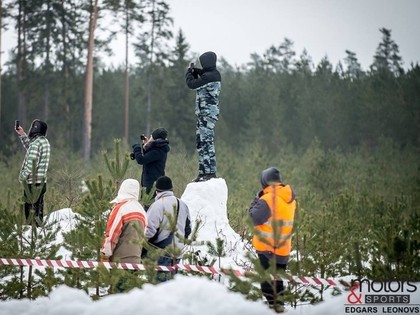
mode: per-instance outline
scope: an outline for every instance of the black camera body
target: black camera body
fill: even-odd
[[[142,134],[141,133],[140,138],[142,141],[145,140],[146,140],[146,138],[144,134]]]
[[[15,128],[17,131],[20,126],[20,121],[19,120],[15,120]]]

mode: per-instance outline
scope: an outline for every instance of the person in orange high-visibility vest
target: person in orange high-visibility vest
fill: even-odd
[[[261,178],[262,189],[256,196],[249,209],[249,213],[256,230],[252,243],[256,251],[261,264],[264,269],[269,269],[270,265],[275,263],[277,271],[284,271],[287,266],[291,249],[291,241],[296,205],[295,194],[290,186],[284,184],[279,170],[273,166],[262,171]],[[284,309],[283,302],[276,299],[284,290],[283,280],[274,280],[274,282],[265,282],[261,283],[261,289],[270,307],[276,310]]]

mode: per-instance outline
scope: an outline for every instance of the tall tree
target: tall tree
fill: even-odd
[[[290,73],[293,69],[296,62],[294,58],[296,54],[293,50],[293,41],[285,37],[284,41],[277,47],[273,45],[264,53],[264,57],[266,65],[271,69],[277,72]]]
[[[59,30],[57,42],[57,57],[56,66],[59,67],[61,74],[61,90],[59,104],[59,109],[63,116],[60,126],[64,134],[64,138],[67,144],[73,144],[74,134],[73,128],[77,130],[72,122],[74,105],[74,99],[76,94],[74,86],[77,79],[77,75],[83,67],[81,60],[84,54],[86,43],[83,37],[85,33],[85,24],[86,18],[82,9],[82,4],[77,0],[61,0],[57,12],[61,27]]]
[[[2,65],[2,44],[1,46],[2,40],[3,22],[3,2],[4,1],[0,0],[0,131],[1,129],[2,108],[2,104],[1,89],[1,83]]]
[[[311,74],[314,66],[313,61],[311,57],[306,49],[304,49],[298,61],[296,61],[296,71],[302,74],[309,75]]]
[[[362,73],[362,69],[360,64],[355,53],[349,50],[345,50],[345,51],[347,55],[344,61],[346,63],[347,67],[345,74],[348,77],[352,80],[359,78]]]
[[[188,54],[189,46],[182,30],[179,30],[174,48],[169,59],[170,63],[169,72],[170,76],[165,80],[169,85],[167,89],[168,102],[165,114],[169,126],[171,126],[171,137],[179,137],[185,144],[187,148],[189,144],[194,143],[194,134],[190,132],[195,127],[194,104],[193,95],[186,86],[183,77],[186,70],[186,66],[191,59]],[[185,126],[189,126],[192,128],[185,128]],[[182,124],[178,123],[182,121]]]
[[[27,45],[26,40],[27,36],[27,17],[28,9],[27,2],[23,0],[19,0],[17,6],[17,15],[15,16],[17,32],[17,43],[16,66],[16,72],[18,89],[17,110],[17,117],[19,117],[21,121],[26,121],[27,112],[26,105],[26,90],[24,86],[24,81],[26,76],[27,66]]]
[[[32,60],[39,59],[41,60],[42,88],[44,94],[43,99],[43,113],[42,118],[48,121],[50,103],[52,67],[53,63],[51,59],[52,57],[54,32],[58,29],[57,20],[55,15],[58,3],[58,0],[46,0],[48,1],[35,2],[31,9],[31,16],[28,20],[29,32],[28,38],[30,41],[32,48],[30,51],[31,58]]]
[[[84,104],[84,118],[83,145],[83,156],[84,160],[90,160],[91,146],[92,120],[92,111],[93,89],[93,60],[95,32],[98,15],[98,0],[91,0],[90,7],[89,32],[88,47],[86,69],[85,85]]]
[[[402,59],[399,53],[399,48],[397,44],[392,40],[391,35],[391,30],[385,28],[381,28],[380,31],[382,34],[382,40],[379,44],[377,48],[373,63],[371,67],[372,71],[389,71],[397,76],[404,73],[402,66]]]
[[[146,10],[145,23],[146,30],[138,36],[138,43],[135,44],[136,55],[147,65],[147,106],[146,131],[149,135],[151,131],[151,123],[152,101],[154,75],[155,67],[164,65],[168,57],[167,41],[173,37],[172,31],[170,29],[173,23],[173,19],[169,16],[170,6],[163,0],[145,0],[145,6]]]
[[[125,55],[124,84],[124,139],[128,144],[129,126],[129,56],[130,38],[133,34],[133,30],[137,27],[140,28],[141,24],[144,20],[141,3],[133,0],[106,0],[104,3],[114,11],[124,33],[125,39]]]
[[[4,22],[4,18],[7,17],[7,8],[4,7],[4,3],[3,0],[0,0],[0,131],[2,126],[1,124],[2,118],[2,92],[1,94],[2,86],[2,65],[3,61],[2,56],[2,38],[3,30],[5,27]]]

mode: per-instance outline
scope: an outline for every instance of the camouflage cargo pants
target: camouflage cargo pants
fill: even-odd
[[[217,170],[216,163],[216,157],[214,141],[214,130],[215,124],[217,120],[213,118],[204,116],[205,117],[198,117],[196,128],[196,141],[198,156],[198,169],[199,175],[210,174],[215,174]]]

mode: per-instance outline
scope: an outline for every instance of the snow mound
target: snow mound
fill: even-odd
[[[273,314],[266,306],[261,303],[245,300],[241,294],[231,292],[224,285],[203,277],[189,277],[177,275],[174,281],[170,281],[157,285],[145,284],[142,289],[134,289],[124,294],[116,294],[107,296],[96,302],[92,301],[84,291],[62,285],[53,290],[48,298],[43,297],[33,301],[26,299],[0,302],[0,313],[11,315],[17,314],[74,315],[140,314],[149,315],[159,314],[188,315],[218,315],[233,314],[252,315],[257,314],[266,315]]]
[[[233,230],[229,223],[227,212],[228,189],[225,180],[221,178],[216,178],[204,182],[192,183],[188,184],[181,198],[188,206],[190,211],[193,226],[197,220],[201,221],[200,227],[198,233],[197,241],[193,245],[194,249],[204,253],[208,252],[207,242],[211,242],[215,247],[217,238],[224,240],[224,249],[226,256],[221,259],[221,267],[236,267],[238,263],[242,264],[248,261],[245,257],[246,253],[249,249],[238,234]]]
[[[76,227],[77,217],[81,215],[73,212],[71,208],[65,208],[52,212],[47,216],[46,220],[47,224],[54,223],[59,225],[59,233],[57,233],[57,237],[55,241],[56,244],[63,244],[64,239],[62,234],[72,230]],[[61,256],[63,260],[71,260],[72,253],[66,249],[62,245],[57,254]]]

